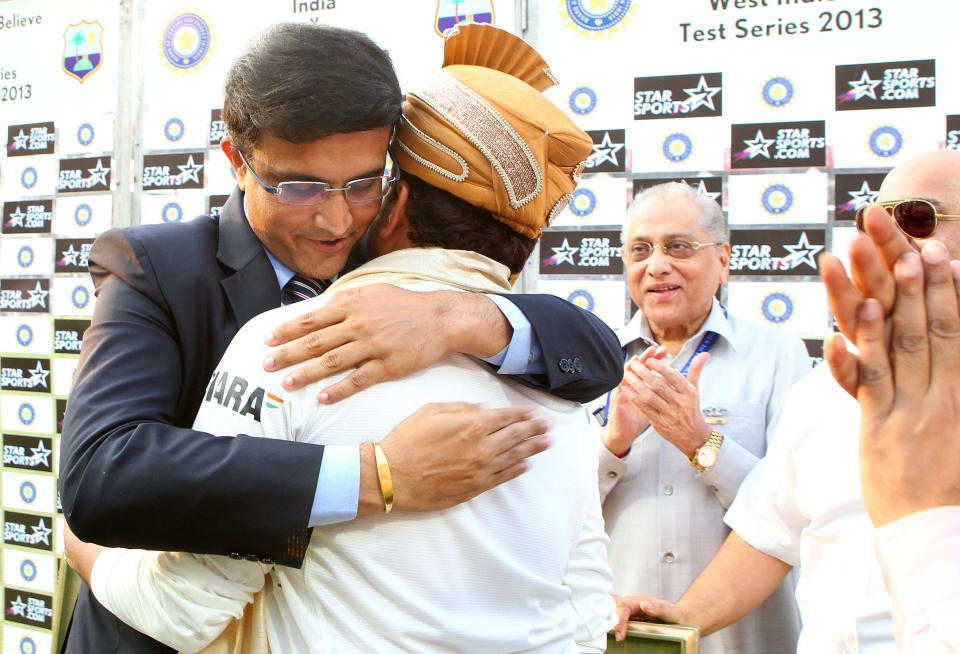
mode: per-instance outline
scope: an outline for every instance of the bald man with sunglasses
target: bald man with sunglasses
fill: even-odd
[[[878,494],[876,475],[864,477],[861,487],[860,406],[844,389],[856,389],[856,381],[838,384],[823,365],[796,386],[788,398],[778,428],[765,458],[748,474],[724,520],[734,530],[710,564],[676,604],[636,594],[621,601],[619,632],[624,633],[626,617],[632,614],[700,626],[708,634],[738,620],[772,592],[794,565],[800,567],[797,599],[803,622],[797,653],[852,652],[897,653],[890,602],[877,554],[878,525],[875,506],[869,515],[864,505],[864,487],[872,498]],[[868,233],[851,244],[852,282],[837,258],[826,254],[821,260],[821,272],[840,331],[852,339],[858,324],[857,312],[864,297],[877,298],[884,316],[891,313],[896,292],[891,274],[895,264],[933,238],[943,244],[952,260],[960,257],[960,152],[940,149],[919,155],[890,171],[880,188],[877,205],[858,212],[857,226]],[[840,364],[843,350],[830,338],[824,356]],[[882,209],[895,220],[886,221]]]

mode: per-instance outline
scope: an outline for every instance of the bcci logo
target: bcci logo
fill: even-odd
[[[18,407],[18,418],[23,425],[28,426],[35,420],[35,411],[31,404],[25,402]]]
[[[585,6],[585,0],[565,0],[565,11],[561,12],[572,23],[571,27],[579,32],[593,35],[597,35],[604,32],[609,32],[628,19],[633,15],[634,11],[631,7],[631,0],[591,0],[589,11]]]
[[[587,289],[579,288],[574,290],[567,296],[566,300],[571,303],[580,308],[592,312],[595,307],[595,298]]]
[[[184,136],[185,130],[184,122],[180,118],[172,117],[164,124],[164,135],[167,140],[171,142],[177,142]]]
[[[783,184],[778,183],[774,183],[765,188],[761,197],[761,203],[765,211],[770,214],[777,216],[782,215],[790,211],[794,203],[794,198],[793,193],[789,187]]]
[[[794,313],[794,304],[792,299],[785,293],[778,291],[774,291],[765,296],[761,304],[761,312],[764,318],[771,323],[777,325],[783,324],[790,320]]]
[[[28,166],[22,171],[20,179],[22,187],[28,190],[33,188],[36,184],[38,180],[38,174],[35,168]]]
[[[687,134],[680,132],[676,132],[667,136],[663,142],[661,150],[664,157],[671,163],[680,163],[686,161],[691,155],[693,151],[693,144],[691,139]]]
[[[17,259],[21,268],[29,268],[34,261],[34,253],[31,247],[25,245],[20,248]]]
[[[571,212],[578,217],[585,217],[592,213],[596,208],[597,204],[596,196],[593,191],[587,188],[579,188],[573,192],[573,199],[569,206]]]
[[[893,157],[899,154],[902,149],[904,142],[904,138],[902,132],[897,128],[889,125],[885,125],[877,128],[872,131],[868,138],[868,146],[871,152],[876,156],[884,159]]]
[[[16,340],[21,347],[27,347],[32,343],[33,335],[31,328],[27,324],[22,324],[16,328]]]
[[[83,227],[90,223],[93,216],[92,208],[87,203],[82,203],[75,208],[74,215],[74,220],[77,225]]]
[[[596,109],[597,105],[597,97],[596,92],[592,88],[585,86],[579,86],[571,92],[568,102],[571,112],[579,116],[588,115]]]
[[[170,202],[165,205],[161,211],[161,217],[164,223],[169,223],[180,222],[183,215],[183,211],[180,205],[175,202]]]
[[[174,70],[185,72],[200,65],[210,53],[213,45],[213,35],[209,20],[196,13],[189,12],[178,15],[169,22],[163,33],[160,45],[162,53],[167,64]]]
[[[87,146],[91,145],[95,137],[95,130],[92,124],[88,123],[83,123],[78,127],[76,136],[79,144],[83,146]]]
[[[785,106],[791,102],[794,97],[795,92],[794,87],[791,81],[785,77],[781,76],[775,76],[766,81],[762,88],[762,98],[767,105],[774,108],[780,108]]]
[[[89,292],[85,286],[79,285],[74,288],[71,294],[71,301],[75,308],[82,309],[86,307],[90,298]]]
[[[97,21],[91,22],[83,21],[77,24],[71,24],[64,33],[64,47],[62,59],[62,68],[65,73],[82,83],[102,65],[103,52],[102,45],[102,36],[103,28]]]
[[[29,504],[34,502],[37,494],[36,488],[32,482],[28,481],[24,481],[21,485],[19,490],[19,494],[21,498],[25,503]]]
[[[27,582],[33,582],[37,575],[37,568],[33,561],[29,559],[24,559],[20,566],[20,573],[22,578]]]

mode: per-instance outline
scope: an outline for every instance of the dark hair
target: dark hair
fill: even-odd
[[[470,204],[448,192],[430,185],[405,171],[402,178],[409,186],[409,194],[406,207],[409,226],[408,237],[414,245],[422,247],[435,247],[473,251],[506,265],[513,274],[520,273],[537,240],[523,236],[505,224],[495,219],[490,211]],[[385,200],[383,211],[389,211],[395,199],[395,192],[391,192]]]
[[[392,125],[400,119],[402,99],[398,81],[389,54],[361,32],[324,25],[284,23],[276,25],[265,32],[251,49],[234,62],[227,76],[222,115],[236,148],[247,153],[263,132],[294,143],[310,142],[333,134],[357,132]]]

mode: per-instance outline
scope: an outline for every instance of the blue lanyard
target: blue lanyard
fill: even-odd
[[[711,348],[715,345],[719,337],[718,333],[711,331],[707,331],[704,335],[696,349],[681,370],[681,374],[686,378],[693,359],[699,354],[705,352],[709,352]]]
[[[708,331],[704,335],[693,353],[680,371],[683,376],[687,377],[688,372],[694,358],[699,354],[705,352],[709,352],[716,343],[719,337],[718,332]],[[602,410],[602,415],[601,426],[605,426],[608,422],[612,391],[607,393],[605,405]],[[626,353],[626,346],[622,350],[625,364],[627,358]],[[601,410],[599,409],[593,413],[597,418]]]

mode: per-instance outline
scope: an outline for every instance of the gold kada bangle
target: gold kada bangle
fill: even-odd
[[[373,444],[381,491],[385,504],[385,512],[388,513],[392,510],[394,493],[391,472],[385,455],[379,443]]]

